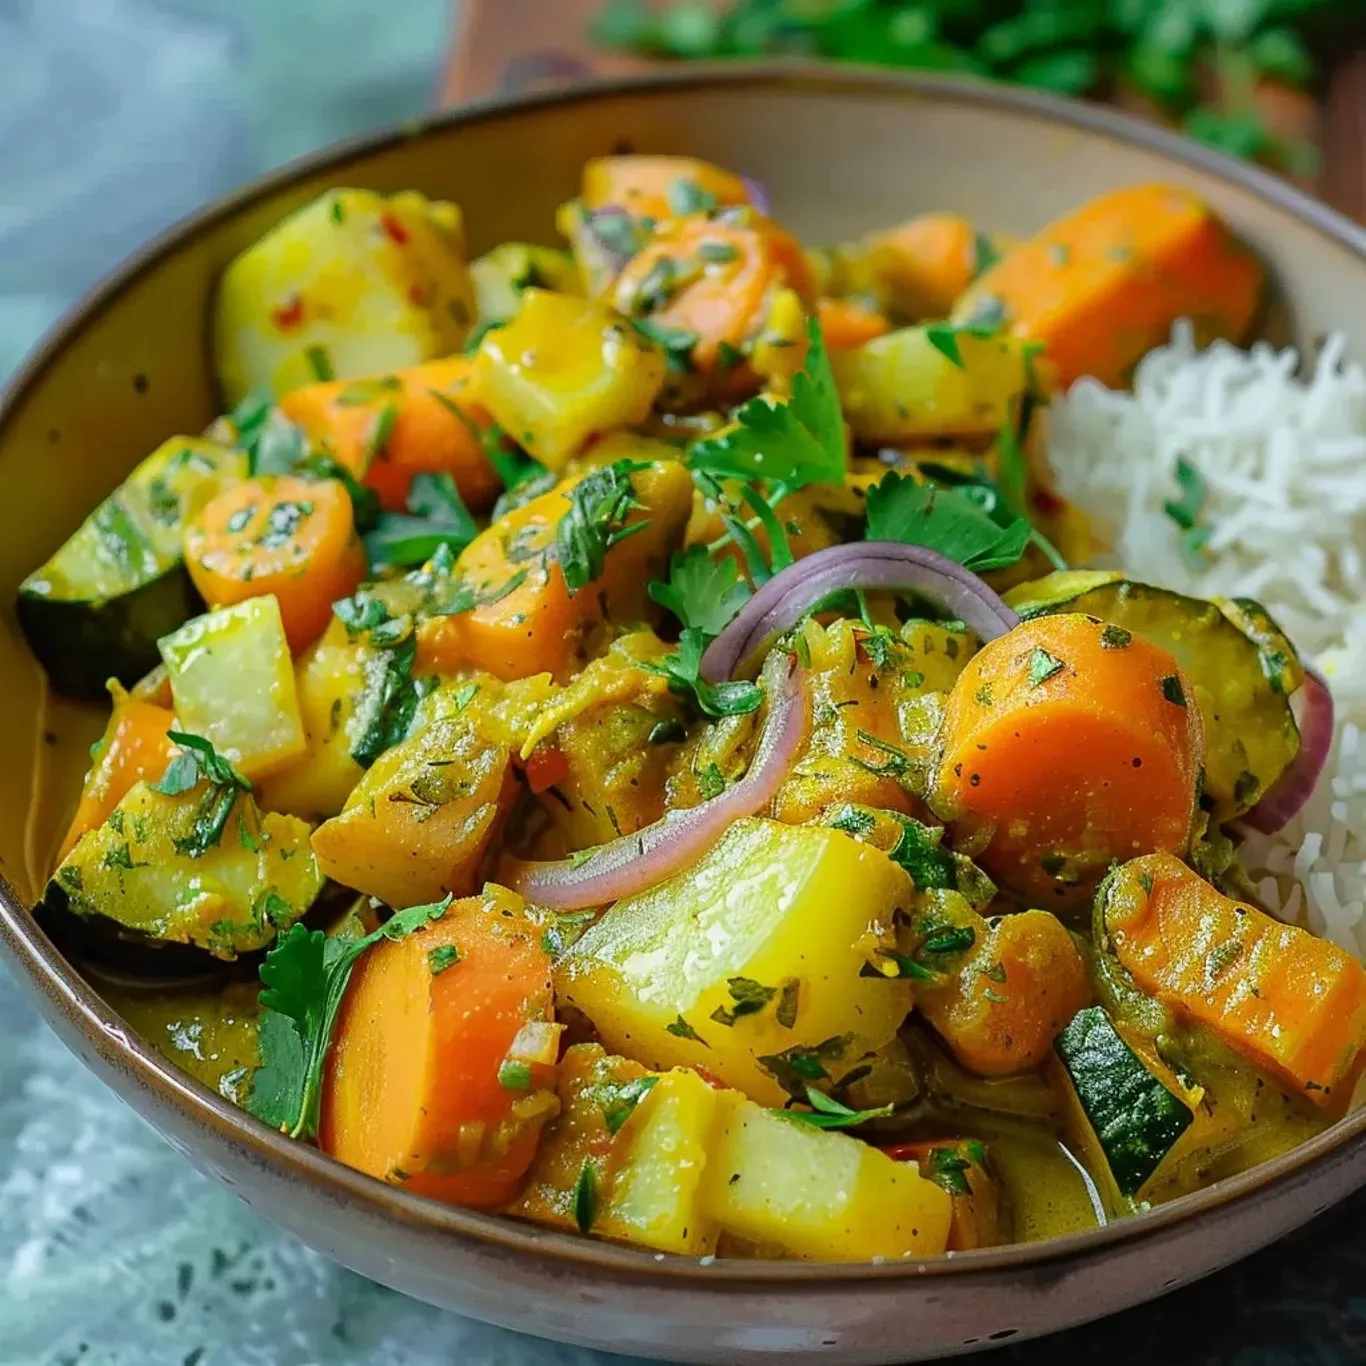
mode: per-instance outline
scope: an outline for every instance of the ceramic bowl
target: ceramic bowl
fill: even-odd
[[[1265,174],[1100,108],[932,77],[772,67],[684,71],[468,108],[395,133],[329,150],[258,183],[172,231],[108,279],[46,339],[0,401],[0,600],[7,604],[0,639],[0,750],[9,755],[0,793],[0,943],[41,1011],[71,1049],[192,1161],[231,1187],[254,1208],[352,1269],[437,1305],[549,1338],[670,1359],[728,1364],[809,1356],[846,1363],[923,1360],[1059,1329],[1154,1296],[1236,1260],[1317,1214],[1366,1181],[1366,1114],[1357,1114],[1281,1159],[1141,1216],[1057,1241],[891,1265],[827,1265],[670,1259],[438,1205],[383,1185],[270,1131],[162,1060],[55,949],[28,913],[36,894],[32,845],[51,802],[29,782],[44,741],[44,691],[8,607],[23,573],[43,560],[135,462],[168,434],[201,429],[218,411],[205,340],[214,281],[229,259],[284,215],[330,185],[420,190],[464,205],[474,253],[505,239],[550,240],[554,207],[574,192],[583,160],[619,148],[696,154],[757,175],[770,187],[777,216],[809,241],[833,240],[928,209],[953,209],[992,229],[1024,234],[1088,197],[1122,183],[1159,178],[1202,193],[1273,266],[1279,300],[1268,327],[1305,345],[1333,327],[1359,331],[1366,314],[1366,232]]]

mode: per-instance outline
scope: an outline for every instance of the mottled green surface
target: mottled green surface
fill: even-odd
[[[328,140],[418,112],[427,105],[449,20],[447,0],[0,0],[0,375],[9,369],[70,300],[118,258],[175,217],[236,183]],[[541,1343],[431,1310],[345,1273],[255,1217],[224,1188],[201,1177],[92,1079],[46,1030],[0,970],[0,1310],[0,1366],[286,1366],[364,1362],[369,1366],[606,1366],[623,1359]],[[1007,1349],[990,1359],[1001,1366],[1101,1363],[1105,1366],[1338,1366],[1366,1362],[1366,1197],[1359,1197],[1274,1249],[1157,1304],[1045,1342]]]

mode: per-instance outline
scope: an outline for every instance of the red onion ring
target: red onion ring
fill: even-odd
[[[508,886],[534,904],[559,911],[601,906],[655,885],[696,862],[738,820],[765,808],[779,789],[804,741],[809,721],[809,706],[802,668],[786,655],[773,655],[774,664],[765,669],[769,708],[748,772],[721,794],[694,807],[671,810],[650,826],[601,846],[582,858],[543,862],[515,862],[503,871]]]
[[[984,643],[1018,626],[1019,618],[981,579],[955,562],[927,548],[895,542],[875,541],[850,543],[822,550],[794,563],[761,586],[706,651],[701,662],[701,675],[713,683],[725,680],[770,640],[797,624],[815,605],[839,592],[858,588],[913,592],[928,599],[964,622]]]
[[[1301,744],[1295,758],[1250,811],[1241,818],[1243,823],[1264,834],[1273,834],[1284,828],[1301,810],[1313,794],[1332,749],[1335,737],[1335,715],[1333,698],[1326,679],[1312,666],[1306,664],[1304,682],[1296,695],[1301,703],[1299,721]]]
[[[760,180],[747,176],[740,176],[746,188],[750,204],[759,212],[766,216],[771,216],[771,200],[766,187]]]

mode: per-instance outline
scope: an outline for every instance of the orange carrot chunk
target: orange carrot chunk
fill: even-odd
[[[1201,342],[1223,337],[1236,341],[1245,335],[1261,299],[1264,269],[1201,199],[1183,188],[1147,183],[1104,194],[1062,218],[1007,255],[975,283],[954,308],[954,321],[1000,321],[1013,335],[1042,342],[1063,387],[1088,374],[1115,388],[1127,384],[1134,364],[1151,349],[1167,340],[1174,321],[1192,318]]]
[[[584,167],[581,202],[590,211],[612,206],[624,209],[634,217],[659,221],[712,208],[749,204],[749,192],[742,178],[703,161],[687,157],[627,155],[592,159]]]
[[[296,653],[316,639],[328,625],[333,603],[353,593],[367,572],[366,551],[355,530],[351,499],[341,483],[331,480],[307,480],[292,476],[259,476],[230,487],[209,503],[185,528],[185,561],[196,588],[209,606],[229,605],[256,596],[276,596],[287,639]]]
[[[979,235],[968,220],[954,214],[934,213],[918,216],[898,226],[872,236],[868,244],[868,265],[880,290],[887,292],[901,310],[915,317],[943,318],[972,282],[980,262]]]
[[[987,645],[969,661],[947,700],[931,802],[942,818],[955,822],[955,837],[1001,885],[1056,909],[1085,902],[1111,862],[1160,849],[1180,853],[1187,848],[1204,752],[1200,715],[1174,657],[1141,637],[1081,614],[1061,614],[1027,622]]]
[[[1235,1050],[1317,1104],[1330,1106],[1366,1040],[1366,973],[1354,955],[1295,926],[1280,922],[1251,906],[1226,898],[1171,854],[1155,853],[1123,864],[1104,883],[1097,903],[1110,949],[1141,989],[1210,1029]]]
[[[831,350],[854,348],[891,330],[891,325],[885,316],[873,309],[855,301],[822,297],[818,303],[818,315],[825,344]]]
[[[101,825],[137,781],[159,781],[177,748],[166,734],[176,725],[172,711],[125,694],[116,699],[114,711],[94,763],[85,780],[78,808],[63,842],[58,861],[63,860],[83,834]]]
[[[322,1087],[319,1146],[342,1162],[385,1181],[449,1203],[481,1208],[499,1206],[511,1197],[534,1156],[540,1127],[557,1109],[554,1089],[559,1027],[554,1024],[550,961],[519,897],[491,884],[481,896],[453,903],[443,917],[402,940],[382,940],[361,958],[346,992]]]
[[[624,315],[647,318],[651,328],[691,340],[691,363],[704,373],[736,366],[740,349],[758,336],[768,316],[775,291],[785,285],[795,290],[803,303],[814,304],[815,292],[810,267],[797,241],[770,220],[752,211],[739,220],[725,221],[698,214],[664,223],[646,245],[623,269],[613,289],[613,304]]]
[[[492,427],[492,419],[467,393],[471,360],[463,355],[428,362],[381,377],[314,384],[286,393],[279,403],[282,411],[316,444],[326,449],[358,478],[377,491],[385,509],[403,510],[413,477],[419,473],[450,473],[465,504],[477,510],[491,505],[502,486],[481,445],[480,433]]]

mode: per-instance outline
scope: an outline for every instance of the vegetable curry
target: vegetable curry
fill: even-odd
[[[619,156],[594,161],[557,221],[566,246],[508,243],[467,262],[459,210],[418,196],[334,189],[280,223],[227,267],[215,301],[214,349],[227,415],[152,452],[20,589],[19,621],[58,694],[112,705],[38,909],[50,932],[113,987],[129,1019],[193,1074],[271,1126],[381,1180],[432,1198],[664,1253],[838,1260],[927,1256],[1074,1231],[1168,1200],[1290,1149],[1346,1112],[1361,1068],[1366,980],[1355,956],[1265,912],[1236,858],[1240,828],[1288,822],[1324,760],[1298,728],[1332,701],[1269,615],[1252,600],[1204,602],[1094,568],[1090,529],[1051,487],[1042,426],[1050,396],[1083,374],[1118,386],[1180,316],[1237,342],[1257,314],[1263,271],[1201,201],[1171,186],[1126,187],[1019,243],[939,213],[819,251],[776,222],[761,185],[683,157]]]

